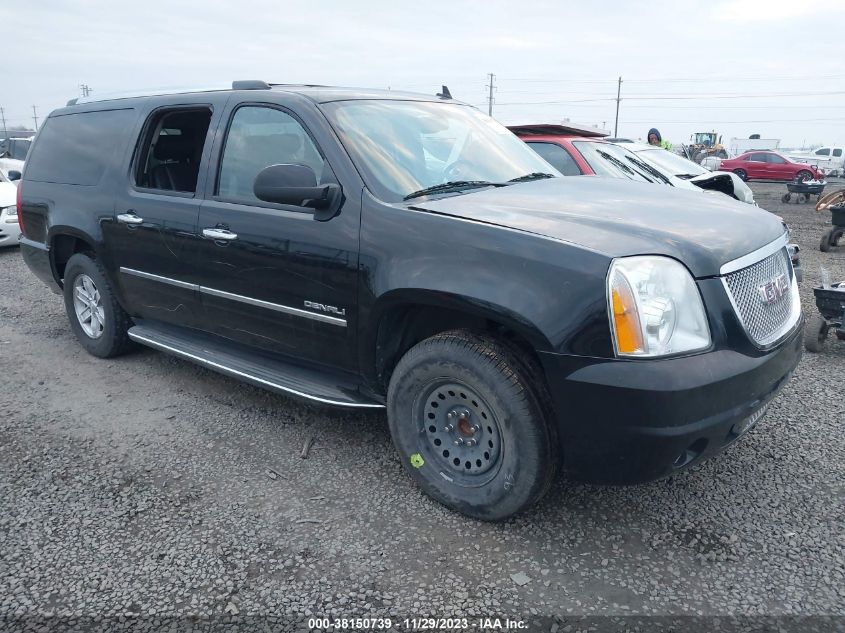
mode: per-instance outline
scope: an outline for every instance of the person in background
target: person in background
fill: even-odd
[[[648,143],[651,145],[658,146],[671,151],[673,145],[667,141],[664,141],[658,129],[656,128],[651,128],[648,133]]]

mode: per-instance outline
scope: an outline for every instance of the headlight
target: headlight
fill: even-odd
[[[608,272],[608,299],[611,328],[617,355],[629,357],[656,357],[705,349],[711,345],[710,332],[700,293],[691,275],[683,265],[671,258],[656,256],[639,256],[615,259]]]

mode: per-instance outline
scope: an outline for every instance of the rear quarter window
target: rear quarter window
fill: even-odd
[[[133,108],[51,116],[45,122],[30,153],[26,168],[26,180],[64,184],[88,186],[96,185],[118,149],[125,147],[135,116]]]

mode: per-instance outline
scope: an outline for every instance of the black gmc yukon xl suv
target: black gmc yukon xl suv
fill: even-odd
[[[722,450],[757,423],[800,359],[802,315],[783,225],[774,215],[719,194],[707,195],[613,179],[564,178],[505,128],[468,105],[443,97],[244,81],[226,89],[72,102],[51,114],[36,137],[18,190],[22,253],[32,271],[63,296],[71,327],[82,345],[95,356],[112,357],[141,343],[268,389],[329,405],[385,409],[398,455],[413,480],[433,498],[466,515],[491,520],[505,518],[541,499],[561,465],[577,477],[600,482],[638,482],[665,476]]]

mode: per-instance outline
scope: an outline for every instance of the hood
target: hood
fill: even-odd
[[[731,196],[735,196],[739,201],[750,204],[755,203],[752,190],[735,174],[731,172],[710,172],[690,178],[690,181],[703,189],[716,190]]]
[[[741,203],[727,196],[715,194],[702,195],[701,191],[689,191],[620,179],[589,177],[567,177],[543,180],[490,189],[434,200],[413,202],[413,208],[510,228],[572,243],[614,257],[647,254],[667,255],[684,263],[696,277],[717,276],[721,266],[768,244],[784,234],[783,225],[775,216],[752,205]]]
[[[17,187],[13,183],[7,182],[0,182],[0,208],[16,205],[17,196]]]

